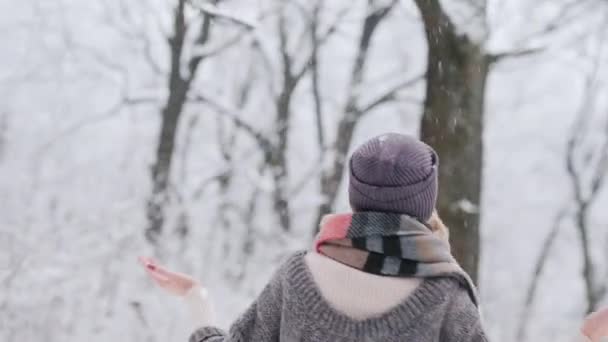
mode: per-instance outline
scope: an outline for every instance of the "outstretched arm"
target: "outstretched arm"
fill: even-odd
[[[183,298],[188,306],[195,327],[208,326],[215,324],[215,317],[213,308],[206,289],[200,283],[190,276],[185,274],[171,271],[150,258],[140,257],[139,260],[155,283],[168,292],[172,294]]]
[[[283,273],[280,269],[275,275],[256,300],[231,327],[228,333],[214,326],[213,313],[207,291],[198,282],[188,275],[171,271],[161,266],[153,260],[148,258],[140,258],[140,262],[144,265],[148,274],[159,286],[170,293],[184,298],[190,309],[193,320],[198,328],[190,337],[189,342],[245,342],[250,341],[254,342],[279,341],[281,313],[282,309],[282,281]]]

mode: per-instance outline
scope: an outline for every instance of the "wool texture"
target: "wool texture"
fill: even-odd
[[[396,133],[387,133],[368,140],[354,151],[349,162],[349,200],[351,207],[354,211],[367,211],[390,212],[404,214],[418,218],[422,222],[428,221],[434,209],[437,197],[438,185],[437,172],[439,163],[439,159],[435,151],[428,145],[414,137]]]
[[[479,302],[474,285],[467,273],[463,271],[451,254],[448,242],[435,235],[429,227],[410,216],[391,213],[371,212],[355,212],[357,213],[334,214],[325,216],[321,223],[320,231],[315,241],[315,248],[317,252],[346,265],[369,273],[387,276],[428,278],[433,277],[452,277],[461,283],[468,291],[472,301],[477,306]]]
[[[405,341],[428,342],[486,342],[478,311],[469,298],[467,292],[460,283],[449,277],[425,278],[413,293],[395,307],[380,315],[363,320],[355,320],[339,312],[329,305],[317,287],[304,259],[306,252],[300,252],[293,255],[277,272],[255,301],[230,328],[228,332],[216,327],[201,327],[191,335],[189,342],[355,342],[359,341],[374,342],[398,342]]]

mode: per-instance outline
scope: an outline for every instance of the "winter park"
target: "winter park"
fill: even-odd
[[[450,342],[608,341],[608,57],[608,0],[150,0],[146,1],[0,0],[0,95],[0,342],[50,341],[331,342],[375,341]]]

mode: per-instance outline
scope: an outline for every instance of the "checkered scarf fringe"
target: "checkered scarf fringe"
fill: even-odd
[[[449,243],[434,234],[428,226],[409,216],[389,213],[371,212],[359,212],[353,213],[326,215],[321,222],[320,231],[315,241],[315,248],[317,252],[346,265],[376,275],[403,277],[452,277],[459,281],[467,290],[473,302],[478,306],[478,299],[475,286],[468,275],[459,265],[450,253]]]

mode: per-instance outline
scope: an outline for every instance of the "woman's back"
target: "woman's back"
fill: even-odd
[[[388,277],[367,273],[347,266],[315,252],[308,252],[304,258],[307,266],[311,273],[315,283],[323,297],[333,308],[351,318],[358,320],[363,320],[384,313],[398,305],[408,297],[421,283],[421,279],[417,278]]]
[[[419,342],[434,341],[485,341],[477,310],[466,291],[456,280],[446,277],[423,280],[404,300],[384,313],[362,320],[354,319],[334,308],[323,296],[306,261],[305,253],[301,252],[294,255],[281,267],[256,301],[248,310],[231,328],[227,335],[214,328],[201,328],[192,335],[191,341],[201,342],[228,341],[299,341],[304,342],[351,341],[415,341]],[[370,298],[378,293],[369,293]],[[353,268],[351,272],[361,272]],[[350,285],[344,283],[345,289]]]

